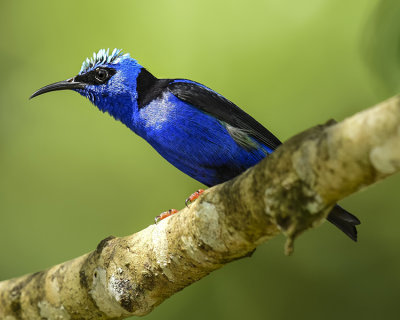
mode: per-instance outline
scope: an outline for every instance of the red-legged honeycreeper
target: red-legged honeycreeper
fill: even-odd
[[[78,75],[67,80],[54,83],[44,87],[32,94],[31,98],[50,91],[70,89],[86,97],[103,112],[107,112],[151,144],[158,153],[177,168],[198,181],[208,186],[219,184],[235,177],[267,156],[282,143],[258,122],[234,104],[216,92],[199,83],[184,79],[158,79],[127,54],[123,54],[122,50],[114,49],[111,54],[106,50],[102,49],[90,59],[85,60]],[[355,241],[357,240],[356,226],[361,223],[356,217],[336,204],[327,219]]]

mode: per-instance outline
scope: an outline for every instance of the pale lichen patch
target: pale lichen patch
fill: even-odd
[[[203,232],[199,234],[199,239],[204,243],[216,251],[226,251],[226,246],[221,240],[221,227],[219,221],[219,216],[216,207],[212,204],[204,201],[198,206],[198,210],[196,212],[196,224]]]
[[[308,201],[307,200],[306,208],[310,214],[315,214],[319,213],[323,205],[323,203],[322,199],[319,194],[314,193],[313,195],[313,199]]]
[[[167,277],[169,281],[174,281],[174,276],[170,268],[171,262],[171,257],[170,259],[168,240],[166,228],[168,227],[168,221],[163,221],[155,225],[152,231],[151,236],[153,247],[153,251],[155,255],[157,264],[162,270],[163,274]]]
[[[264,192],[265,211],[266,215],[273,217],[275,216],[275,212],[274,208],[276,204],[275,204],[273,200],[274,198],[274,194],[275,192],[273,188],[266,188]]]
[[[71,319],[70,315],[69,314],[62,305],[58,308],[53,306],[49,303],[46,301],[39,301],[38,305],[40,312],[40,316],[45,319],[60,320],[67,320]]]
[[[100,310],[106,314],[111,317],[119,317],[131,314],[125,310],[119,303],[116,296],[114,291],[110,291],[107,282],[106,270],[99,267],[95,269],[93,276],[93,284],[90,293],[93,299]]]
[[[292,160],[292,164],[294,171],[298,177],[307,184],[310,185],[314,184],[315,175],[313,171],[312,166],[310,166],[310,163],[314,162],[316,157],[317,151],[316,142],[313,140],[309,140],[304,142],[301,148],[293,153],[291,158]],[[296,179],[293,176],[292,179]]]
[[[114,274],[110,277],[109,281],[108,286],[109,293],[119,302],[120,302],[122,297],[127,294],[127,291],[132,291],[132,288],[129,279],[121,279],[117,278]]]
[[[397,131],[397,135],[388,140],[383,144],[372,149],[370,153],[370,160],[375,169],[381,173],[386,174],[391,174],[399,170],[400,166],[400,127]]]
[[[196,247],[196,243],[193,237],[192,236],[184,235],[180,237],[183,245],[183,249],[189,257],[193,259],[197,259],[199,251],[198,250]]]

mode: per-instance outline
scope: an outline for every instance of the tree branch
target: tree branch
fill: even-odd
[[[282,232],[288,237],[286,252],[291,253],[294,238],[305,230],[316,226],[323,222],[333,205],[341,199],[400,170],[400,98],[398,96],[336,124],[332,121],[304,132],[288,140],[270,156],[235,179],[207,190],[200,199],[177,214],[130,236],[118,238],[110,237],[102,240],[93,252],[38,273],[0,282],[0,319],[17,319],[122,319],[132,315],[144,315],[173,294],[229,262],[250,255],[258,245]]]

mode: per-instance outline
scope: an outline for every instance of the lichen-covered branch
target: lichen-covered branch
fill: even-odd
[[[229,262],[250,255],[259,244],[282,232],[288,237],[287,252],[292,249],[293,239],[302,232],[323,222],[329,211],[337,201],[356,191],[398,171],[400,167],[400,97],[395,97],[337,124],[332,121],[323,126],[318,126],[300,134],[287,141],[268,158],[235,179],[207,190],[200,199],[177,214],[130,236],[118,238],[110,237],[102,240],[93,252],[38,273],[0,282],[0,318],[8,320],[25,319],[122,319],[132,315],[144,315],[173,294]]]

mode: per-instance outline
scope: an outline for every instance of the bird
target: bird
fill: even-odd
[[[30,99],[51,91],[64,90],[72,90],[89,99],[99,110],[112,116],[148,142],[160,155],[178,169],[203,184],[209,187],[231,180],[266,157],[282,144],[280,140],[255,119],[222,95],[200,83],[185,79],[158,79],[128,54],[119,49],[110,50],[101,49],[83,62],[79,73],[74,77],[45,86],[33,93]],[[357,242],[357,232],[356,225],[361,224],[358,218],[336,204],[326,218],[353,240]],[[201,191],[189,200],[194,199]]]

